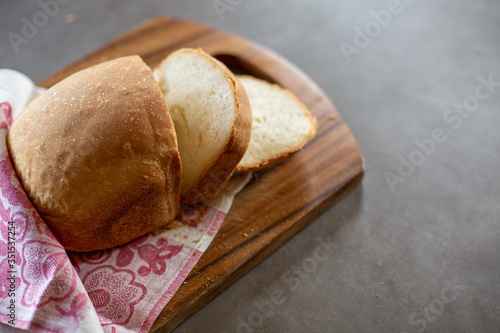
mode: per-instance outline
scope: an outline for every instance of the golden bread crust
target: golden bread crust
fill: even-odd
[[[179,211],[181,167],[175,132],[164,97],[149,67],[137,55],[109,61],[78,72],[55,85],[27,106],[8,132],[7,143],[16,172],[26,192],[41,216],[61,243],[67,250],[80,251],[90,251],[108,248],[124,244],[173,220]]]

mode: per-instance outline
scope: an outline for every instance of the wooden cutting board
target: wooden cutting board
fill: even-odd
[[[223,62],[235,72],[250,74],[280,85],[292,91],[311,111],[318,121],[318,130],[316,136],[308,145],[289,160],[271,169],[262,171],[236,198],[231,209],[213,242],[189,275],[186,281],[160,314],[152,328],[151,332],[170,332],[228,287],[360,183],[363,176],[364,167],[361,152],[349,128],[325,93],[299,69],[283,58],[269,50],[248,40],[195,23],[161,17],[152,20],[124,35],[93,54],[38,83],[41,87],[49,87],[80,69],[121,56],[138,54],[153,68],[172,51],[182,47],[200,47]]]

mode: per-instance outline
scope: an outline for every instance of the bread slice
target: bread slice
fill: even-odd
[[[301,149],[307,142],[313,138],[316,132],[317,124],[316,120],[302,103],[290,92],[282,88],[251,76],[237,76],[243,85],[249,97],[253,115],[253,122],[250,143],[247,151],[237,168],[239,172],[255,171],[272,165],[282,161]]]
[[[161,89],[165,95],[176,130],[182,164],[182,174],[181,201],[188,203],[195,203],[215,197],[230,177],[246,151],[250,140],[252,120],[251,109],[245,90],[229,69],[223,64],[200,49],[181,49],[168,56],[160,65],[156,73]]]
[[[38,212],[61,243],[67,250],[86,251],[105,249],[126,243],[170,222],[179,213],[180,203],[181,168],[175,132],[164,97],[149,67],[137,55],[109,61],[76,73],[55,85],[28,105],[22,113],[14,122],[8,133],[7,144],[16,172],[25,190]]]

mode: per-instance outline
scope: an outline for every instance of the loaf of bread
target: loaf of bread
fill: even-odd
[[[246,92],[240,83],[226,66],[200,49],[182,49],[171,54],[161,63],[156,73],[160,86],[166,98],[176,130],[182,164],[183,179],[181,193],[181,200],[186,203],[193,203],[213,198],[218,194],[232,174],[246,151],[250,140],[252,120],[251,108]]]
[[[307,142],[313,138],[316,132],[317,124],[316,120],[307,109],[292,93],[287,90],[251,76],[238,76],[248,95],[252,109],[253,121],[250,143],[247,151],[237,168],[239,172],[255,171],[278,163],[288,158],[303,147]]]
[[[178,214],[180,206],[181,168],[176,136],[165,99],[149,67],[137,56],[130,56],[103,63],[81,71],[58,83],[28,105],[12,126],[7,137],[8,148],[17,174],[26,192],[37,210],[59,241],[67,250],[80,251],[89,251],[109,248],[123,244],[170,222]]]

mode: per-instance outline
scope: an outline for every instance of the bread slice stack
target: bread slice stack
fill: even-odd
[[[306,107],[289,91],[269,82],[247,75],[234,76],[226,66],[199,49],[182,49],[172,54],[162,62],[156,72],[157,79],[165,96],[175,125],[183,167],[182,201],[190,203],[212,197],[234,170],[234,163],[240,159],[235,171],[240,172],[256,171],[273,165],[285,160],[301,149],[316,133],[317,123]],[[234,148],[229,148],[228,142],[233,142],[232,137],[245,137],[241,142],[247,141],[249,115],[251,119],[251,133],[248,148],[241,159],[244,144],[230,144]],[[251,107],[251,116],[248,110],[248,99]],[[229,97],[234,94],[234,101]],[[221,168],[226,171],[220,173]],[[239,109],[235,106],[239,103]]]
[[[302,104],[290,92],[261,80],[247,76],[236,77],[226,66],[200,49],[181,49],[169,55],[156,70],[155,76],[138,56],[120,58],[80,71],[57,84],[28,105],[12,126],[8,134],[7,145],[17,174],[26,192],[37,210],[64,247],[74,251],[90,251],[104,249],[124,244],[172,221],[179,212],[180,202],[191,204],[214,198],[222,189],[233,173],[258,170],[282,161],[303,147],[315,135],[316,121]]]

